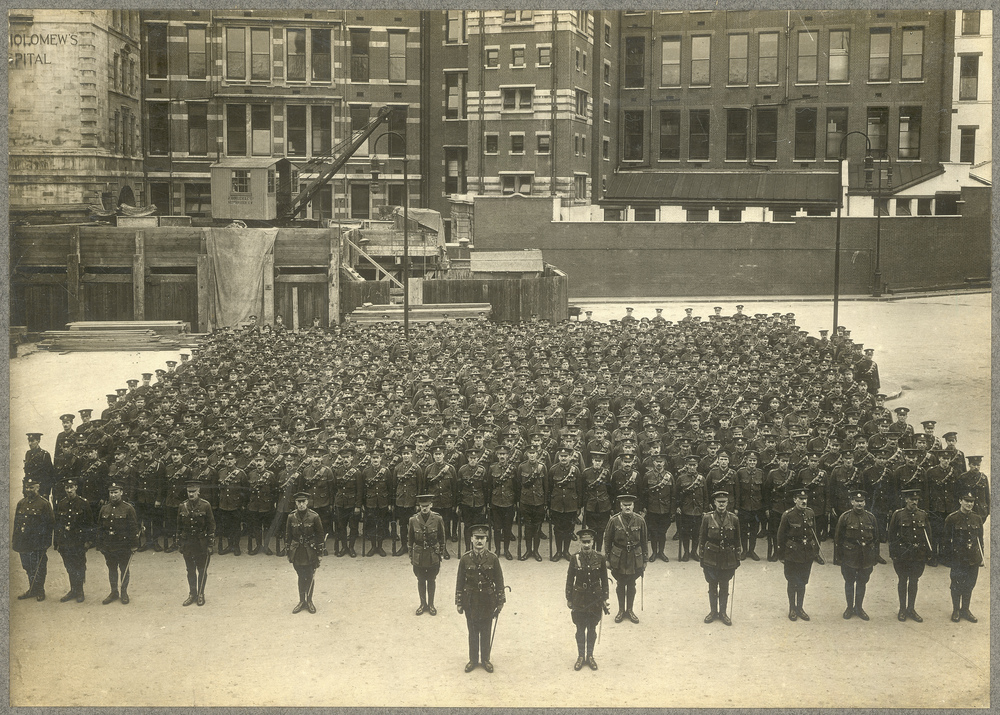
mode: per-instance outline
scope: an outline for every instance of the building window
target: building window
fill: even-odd
[[[610,109],[611,105],[609,100],[604,100],[603,105],[603,121],[609,123],[610,123]]]
[[[251,105],[251,136],[252,140],[251,151],[255,156],[267,156],[271,154],[271,105]]]
[[[306,81],[306,29],[287,29],[286,34],[286,76],[289,81]]]
[[[236,169],[231,171],[231,192],[235,194],[250,194],[250,174],[249,170],[241,169]]]
[[[149,155],[164,156],[168,154],[170,145],[169,134],[169,102],[149,102],[148,110]]]
[[[603,67],[603,81],[605,85],[610,85],[611,81],[611,66],[610,62],[605,61]]]
[[[611,46],[611,25],[605,22],[604,29],[604,41],[606,45]]]
[[[116,110],[113,114],[112,120],[110,124],[110,138],[108,143],[111,151],[116,153],[118,148],[119,125],[120,117],[120,113]]]
[[[211,191],[209,183],[184,183],[184,214],[193,217],[211,217]],[[168,205],[164,205],[163,209],[168,209]]]
[[[188,127],[188,154],[202,156],[207,155],[208,151],[207,116],[208,105],[204,103],[187,103]]]
[[[447,97],[445,119],[467,119],[466,91],[467,72],[450,72],[445,74]]]
[[[369,59],[370,31],[366,29],[353,29],[350,31],[351,53],[351,81],[356,82],[368,82],[370,78]],[[367,187],[365,189],[367,193]]]
[[[466,180],[467,174],[466,170],[467,154],[467,149],[464,147],[445,147],[445,154],[446,171],[445,178],[445,194],[465,193],[467,189]]]
[[[581,153],[585,158],[587,154],[587,139],[586,135],[581,135]]]
[[[749,110],[736,108],[738,109],[727,109],[727,131],[726,160],[747,160],[748,121]]]
[[[811,161],[816,159],[816,134],[818,109],[814,108],[795,108],[795,128],[794,159],[798,161]]]
[[[551,66],[551,54],[552,48],[548,45],[538,46],[538,67],[547,67]]]
[[[850,33],[846,30],[831,30],[829,37],[828,82],[849,82],[849,41]]]
[[[484,154],[494,155],[498,154],[498,134],[486,134],[484,137]]]
[[[307,155],[307,113],[305,105],[286,105],[286,155],[292,157],[301,157]]]
[[[817,79],[817,32],[807,30],[798,32],[798,46],[797,83],[815,83]]]
[[[128,88],[128,92],[131,96],[135,93],[136,79],[136,64],[134,59],[129,59],[129,69],[128,80],[129,84]]]
[[[575,193],[575,198],[578,200],[585,200],[587,196],[587,175],[574,175]]]
[[[686,221],[691,222],[707,222],[709,218],[709,210],[705,208],[686,209]]]
[[[461,10],[449,10],[447,13],[447,23],[446,42],[450,44],[461,43],[466,43],[467,41],[465,12]]]
[[[370,203],[371,201],[368,183],[355,182],[350,184],[351,218],[360,219],[368,219],[371,215]]]
[[[881,216],[889,216],[889,212],[888,208],[889,204],[887,198],[882,198],[876,197],[874,201],[874,206],[876,215]]]
[[[901,107],[899,111],[899,127],[898,158],[903,159],[920,159],[921,107]]]
[[[240,104],[227,105],[227,154],[231,156],[247,156],[247,143],[246,139],[247,123],[246,105]]]
[[[972,10],[968,11],[962,11],[962,35],[980,35],[980,21],[981,11],[977,10]]]
[[[912,215],[911,210],[911,199],[896,199],[896,207],[895,216],[908,216]]]
[[[603,221],[620,221],[624,220],[623,215],[623,210],[618,208],[605,208],[603,211]]]
[[[681,54],[681,38],[678,36],[664,37],[661,44],[662,49],[661,64],[661,86],[680,86],[681,82],[680,74]]]
[[[660,110],[660,122],[659,159],[663,161],[672,161],[680,159],[680,110]]]
[[[268,169],[267,174],[267,194],[275,194],[275,181],[276,175],[274,169]]]
[[[634,220],[637,222],[655,222],[657,219],[657,209],[654,207],[636,207],[634,210]]]
[[[890,50],[891,32],[890,28],[870,28],[869,70],[869,81],[876,82],[889,82]]]
[[[116,91],[119,89],[119,54],[114,52],[112,66],[111,88]]]
[[[848,108],[828,108],[826,114],[826,147],[825,158],[829,160],[839,160],[841,143],[847,132]]]
[[[311,107],[312,139],[312,155],[325,155],[329,154],[332,148],[332,106],[315,105]]]
[[[523,110],[532,110],[533,88],[529,87],[522,87],[520,88],[507,88],[503,89],[503,109],[508,111]]]
[[[206,26],[189,26],[187,29],[187,43],[188,79],[202,79],[206,78]]]
[[[922,216],[928,216],[933,215],[932,207],[933,199],[927,198],[917,198],[917,215]]]
[[[270,30],[265,28],[251,28],[250,32],[251,40],[251,80],[269,80],[271,75],[271,43]]]
[[[392,31],[387,34],[389,39],[388,46],[388,81],[391,83],[406,83],[406,53],[407,31]]]
[[[979,56],[971,55],[962,55],[960,58],[960,73],[959,100],[978,100],[978,74]]]
[[[729,68],[728,83],[732,85],[746,85],[748,81],[748,36],[744,34],[729,35]]]
[[[147,75],[151,78],[167,78],[167,24],[148,24],[146,32],[147,70]]]
[[[352,135],[357,132],[365,128],[370,119],[370,105],[351,105],[350,109],[351,127]],[[368,156],[369,152],[369,141],[365,140],[355,153],[356,156]]]
[[[486,58],[485,66],[489,68],[497,68],[499,65],[499,48],[493,47],[485,48]]]
[[[582,56],[582,70],[583,74],[588,74],[588,56],[585,51]]]
[[[691,65],[691,86],[706,86],[710,84],[710,56],[711,36],[694,36],[692,40]]]
[[[586,33],[588,26],[588,19],[589,15],[588,11],[583,10],[574,11],[575,23],[579,31]]]
[[[632,36],[625,39],[625,63],[624,84],[625,88],[644,88],[644,74],[645,62],[644,58],[645,46],[645,38]]]
[[[644,111],[625,111],[623,126],[623,161],[642,161],[644,157],[643,135]]]
[[[923,79],[923,48],[924,32],[922,28],[903,28],[903,37],[901,80],[915,81]]]
[[[525,67],[525,47],[511,47],[511,67]]]
[[[511,195],[515,194],[530,195],[532,186],[532,175],[501,175],[501,191],[503,195]]]
[[[869,107],[867,111],[867,134],[871,145],[874,158],[879,159],[884,158],[887,146],[888,107]]]
[[[973,127],[964,127],[960,129],[960,156],[959,161],[965,163],[975,163],[976,133],[977,129]]]
[[[786,222],[790,223],[794,222],[794,210],[786,209],[772,209],[772,214],[771,221],[776,223],[781,222]]]
[[[610,140],[607,138],[602,138],[602,160],[609,160],[610,156]]]
[[[536,134],[536,154],[541,155],[548,155],[551,151],[551,134]]]
[[[227,58],[226,69],[226,78],[230,80],[246,80],[246,29],[241,27],[235,28],[226,28],[226,54]]]
[[[759,160],[765,160],[769,161],[777,159],[777,143],[778,139],[777,128],[777,108],[761,108],[756,110],[756,127],[755,158]]]
[[[388,125],[388,131],[397,133],[402,139],[392,134],[389,135],[388,154],[389,157],[403,158],[405,154],[404,147],[407,134],[407,127],[408,107],[405,106],[395,107],[389,116]]]
[[[689,146],[688,159],[696,161],[708,160],[710,155],[710,109],[699,109],[689,111]]]
[[[524,134],[510,134],[510,155],[524,155],[524,141],[525,139]]]
[[[581,68],[581,52],[579,48],[575,48],[575,69],[579,72]]]
[[[778,33],[774,32],[759,33],[758,77],[757,83],[763,85],[776,84],[778,80]]]
[[[955,193],[937,193],[935,196],[935,215],[959,215],[958,202],[961,194]]]
[[[576,104],[576,115],[579,117],[586,117],[588,114],[588,92],[581,90],[575,90]]]
[[[507,23],[531,22],[533,14],[531,10],[509,10],[504,11],[503,22]]]
[[[574,134],[574,155],[579,156],[580,152],[579,143],[580,138],[578,134]]]
[[[740,222],[742,219],[742,209],[736,208],[719,208],[719,222]]]
[[[322,82],[330,82],[332,77],[332,50],[330,29],[313,29],[310,31],[311,45],[310,49],[311,55],[311,75],[313,81]]]
[[[228,27],[226,31],[226,55],[227,59],[226,76],[228,80],[246,80],[247,58],[247,50],[246,33],[250,32],[250,80],[270,80],[271,59],[270,48],[270,31],[266,28]]]

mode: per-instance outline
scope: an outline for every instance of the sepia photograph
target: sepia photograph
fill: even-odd
[[[10,707],[639,708],[991,708],[992,9],[919,9],[903,4],[869,9],[665,9],[143,8],[15,8],[7,11],[9,483],[8,674]]]

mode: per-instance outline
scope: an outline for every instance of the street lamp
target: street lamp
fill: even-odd
[[[395,136],[402,144],[403,158],[402,156],[404,189],[403,216],[404,223],[403,236],[403,312],[404,340],[409,341],[409,261],[408,238],[408,161],[406,139],[402,134],[394,131],[387,131],[376,138],[372,145],[371,172],[371,181],[373,187],[377,185],[381,165],[377,158],[375,150],[379,141],[386,136]]]
[[[830,335],[837,336],[839,301],[841,230],[841,223],[844,192],[841,183],[843,175],[843,163],[846,158],[844,150],[846,139],[852,135],[859,135],[865,137],[867,148],[864,163],[865,187],[869,192],[872,187],[872,177],[874,166],[871,143],[869,137],[862,131],[852,131],[847,133],[842,137],[838,150],[838,201],[837,208],[834,271],[833,308],[833,327]]]

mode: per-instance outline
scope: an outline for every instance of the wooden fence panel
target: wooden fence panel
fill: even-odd
[[[385,305],[390,303],[390,284],[385,281],[369,281],[361,282],[341,281],[340,286],[341,310],[343,316],[348,315],[364,303],[370,303],[376,305]]]
[[[35,284],[15,283],[12,290],[11,325],[26,325],[28,332],[40,332],[48,330],[63,330],[68,320],[68,293],[65,286],[65,276],[62,284]]]
[[[133,287],[131,282],[83,282],[81,286],[82,301],[84,310],[83,320],[133,320]]]
[[[198,275],[166,275],[158,274],[147,277],[146,288],[146,320],[181,320],[189,322],[193,331],[198,332]]]
[[[71,238],[75,226],[35,226],[33,227],[15,227],[12,231],[10,251],[11,267],[24,266],[66,266],[66,255],[71,252]]]
[[[97,228],[85,227],[80,229],[80,265],[85,267],[92,266],[100,266],[131,267],[133,263],[133,256],[136,252],[136,239],[137,229]]]
[[[307,328],[311,326],[313,317],[319,317],[322,326],[328,325],[329,313],[328,289],[326,282],[287,282],[275,282],[275,316],[281,315],[285,325],[289,327],[294,326],[293,315],[293,307],[295,303],[294,293],[297,288],[298,320],[299,328]]]
[[[544,320],[560,321],[568,317],[567,304],[568,281],[565,276],[554,275],[535,278],[507,279],[444,279],[424,280],[424,303],[490,303],[492,307],[491,318],[498,322],[519,322],[535,315]]]

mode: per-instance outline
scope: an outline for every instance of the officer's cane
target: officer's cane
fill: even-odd
[[[126,568],[122,574],[121,580],[123,584],[128,575],[130,570],[131,561],[134,556],[134,552],[130,551],[130,555],[127,563]]]
[[[730,619],[731,619],[734,612],[735,594],[735,579],[736,571],[734,570],[732,582],[732,587],[730,595],[729,605]]]
[[[35,571],[30,580],[29,591],[34,591],[38,572],[39,572],[43,557],[39,556]]]
[[[640,577],[640,610],[644,612],[644,572]]]
[[[199,586],[198,595],[203,597],[204,589],[207,583],[207,578],[209,566],[211,558],[211,552],[206,555],[206,562],[202,574],[201,582]]]

